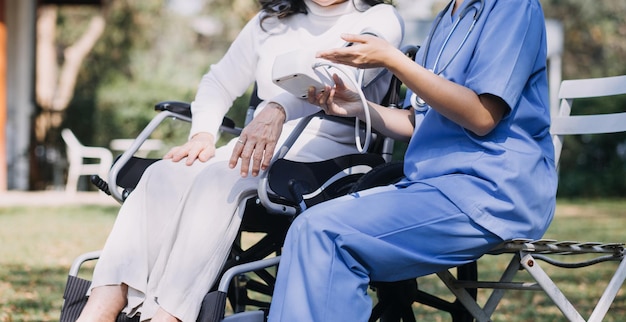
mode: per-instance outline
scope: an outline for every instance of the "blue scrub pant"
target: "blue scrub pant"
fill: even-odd
[[[314,206],[303,213],[295,220],[288,232],[283,250],[269,316],[271,322],[317,321],[322,322],[340,321],[344,322],[367,321],[371,312],[372,302],[367,293],[369,281],[397,281],[430,274],[445,269],[474,261],[502,240],[475,223],[435,188],[425,184],[415,183],[407,187],[399,189],[393,186],[370,189],[357,195],[344,197]]]

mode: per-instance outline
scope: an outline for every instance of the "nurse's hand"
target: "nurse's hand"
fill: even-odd
[[[316,57],[325,59],[335,63],[343,64],[364,69],[378,67],[387,67],[386,63],[389,63],[393,53],[399,50],[385,40],[375,36],[363,34],[362,35],[348,34],[343,34],[342,37],[345,41],[353,44],[350,46],[318,51]]]
[[[194,135],[189,141],[182,145],[174,147],[167,152],[162,159],[170,159],[175,162],[178,162],[184,158],[186,158],[185,165],[192,165],[197,160],[202,162],[206,162],[215,155],[215,140],[212,134],[205,132],[201,132]]]
[[[314,87],[309,88],[308,95],[308,102],[321,108],[326,114],[344,117],[357,117],[364,120],[363,105],[359,94],[348,89],[342,79],[337,74],[333,74],[333,79],[335,84],[333,88],[326,84],[324,91],[316,92]]]
[[[286,117],[284,109],[278,103],[270,102],[262,109],[242,131],[234,148],[229,163],[229,168],[236,168],[239,159],[241,159],[241,176],[246,178],[251,169],[252,176],[257,176],[261,170],[266,170],[269,166],[278,140],[282,131],[282,127]]]

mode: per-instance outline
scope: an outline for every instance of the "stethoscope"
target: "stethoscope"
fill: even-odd
[[[448,67],[460,51],[470,35],[483,11],[484,7],[484,0],[469,0],[465,7],[453,25],[450,31],[446,37],[436,57],[432,68],[428,69],[437,75],[441,75]],[[459,45],[457,47],[454,53],[448,62],[438,71],[437,68],[444,50],[453,34],[464,17],[472,10],[474,11],[473,19],[471,24]],[[421,65],[426,68],[427,58],[434,33],[442,20],[454,2],[452,0],[437,16],[428,36],[427,41],[424,47],[424,53],[422,57]],[[410,97],[411,106],[417,111],[427,111],[428,107],[425,101],[419,97],[413,92]],[[473,5],[479,3],[478,9]]]

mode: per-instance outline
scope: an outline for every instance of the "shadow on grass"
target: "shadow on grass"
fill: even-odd
[[[0,321],[58,321],[63,301],[63,294],[68,273],[69,267],[31,267],[23,265],[15,265],[10,264],[0,266]]]

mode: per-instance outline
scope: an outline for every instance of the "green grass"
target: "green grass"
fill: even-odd
[[[58,321],[63,300],[62,296],[69,268],[74,258],[82,253],[99,249],[101,248],[111,227],[118,207],[92,206],[62,207],[20,207],[0,208],[0,321]]]
[[[56,321],[59,317],[66,277],[72,261],[79,254],[101,248],[113,223],[118,206],[85,206],[39,207],[0,207],[0,321]],[[575,240],[613,242],[626,241],[626,201],[560,201],[557,210],[557,215],[546,237],[561,240]],[[564,291],[582,311],[584,318],[588,316],[608,281],[610,272],[616,268],[616,263],[603,263],[592,268],[575,270],[557,269],[549,266],[545,267]],[[566,321],[542,292],[508,291],[493,317],[495,321]],[[479,271],[482,278],[497,279],[496,271],[508,263],[503,256],[487,256],[480,262]],[[615,302],[604,321],[622,321],[626,315],[626,288],[622,287]],[[420,305],[414,305],[414,311],[419,321],[452,321],[448,315]],[[451,299],[441,282],[433,276],[418,279],[421,289]],[[486,299],[487,291],[479,291],[479,302]]]

